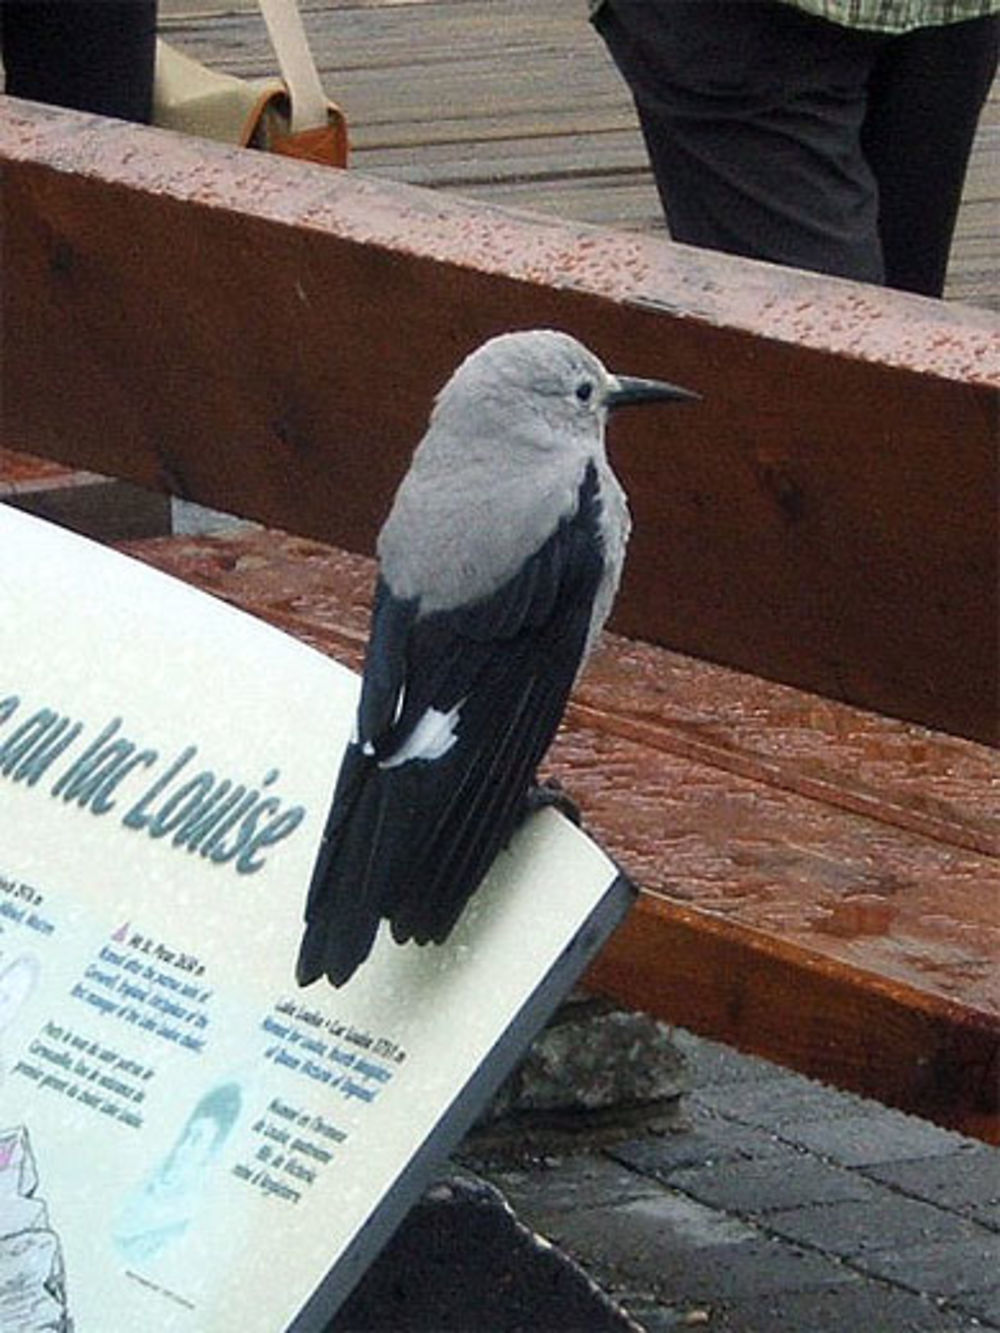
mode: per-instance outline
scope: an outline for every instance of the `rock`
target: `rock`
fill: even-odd
[[[575,994],[558,1012],[502,1087],[467,1142],[473,1154],[502,1148],[503,1135],[562,1152],[593,1146],[596,1137],[602,1141],[634,1133],[638,1124],[656,1132],[671,1127],[679,1117],[679,1100],[690,1084],[684,1056],[675,1044],[670,1028],[645,1014],[619,1009],[598,998]]]
[[[460,1333],[517,1333],[542,1328],[548,1333],[641,1333],[641,1329],[571,1259],[519,1221],[497,1189],[471,1176],[453,1175],[432,1186],[414,1208],[330,1324],[325,1333],[447,1333],[450,1329]]]

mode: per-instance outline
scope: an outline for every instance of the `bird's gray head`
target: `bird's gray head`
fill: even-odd
[[[423,610],[439,610],[489,595],[510,578],[579,502],[580,485],[592,463],[599,473],[609,575],[593,623],[599,624],[608,610],[624,552],[628,523],[626,499],[604,456],[604,427],[609,410],[623,403],[696,397],[671,385],[612,374],[580,343],[561,331],[537,330],[505,334],[489,340],[464,360],[438,395],[428,428],[401,483],[378,542],[381,569],[392,592],[401,599],[419,598]]]
[[[563,451],[575,444],[588,450],[601,444],[608,411],[618,406],[641,401],[691,399],[697,395],[663,382],[611,374],[594,354],[572,336],[559,331],[544,329],[501,334],[480,346],[462,362],[438,395],[432,422],[461,424],[467,439],[472,416],[479,425],[495,424],[508,442],[520,435],[533,449]]]

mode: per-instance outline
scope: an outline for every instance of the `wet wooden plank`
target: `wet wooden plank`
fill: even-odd
[[[1000,1141],[996,1096],[1000,1075],[995,1021],[971,1015],[961,1006],[930,998],[920,990],[882,981],[864,970],[806,955],[777,936],[744,930],[738,924],[655,895],[643,894],[636,908],[596,962],[588,980],[595,988],[643,1009],[820,1079],[995,1144]]]
[[[82,481],[94,475],[71,469],[52,460],[0,447],[0,497],[7,501],[16,494],[44,485],[63,484],[78,480]]]
[[[997,328],[991,315],[624,234],[497,210],[445,195],[8,101],[0,118],[0,154],[5,159],[6,327],[20,330],[4,357],[3,441],[360,550],[368,549],[437,389],[463,354],[492,332],[547,324],[571,329],[616,368],[668,377],[704,393],[700,407],[639,415],[613,424],[612,449],[634,504],[635,538],[616,623],[624,633],[986,741],[998,738],[997,693]]]
[[[98,540],[111,540],[164,535],[170,532],[170,500],[166,495],[146,490],[122,480],[62,466],[49,460],[0,447],[0,501]]]
[[[992,750],[609,635],[579,685],[549,766],[580,802],[587,825],[643,888],[641,906],[595,967],[591,980],[621,1000],[842,1085],[989,1138],[997,1138],[1000,1046],[1000,829],[1000,757]],[[366,637],[372,561],[294,537],[263,533],[133,544],[129,552],[235,603],[357,668]]]

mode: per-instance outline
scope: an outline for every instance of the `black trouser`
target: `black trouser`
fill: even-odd
[[[149,121],[151,109],[156,27],[156,0],[1,0],[0,5],[0,43],[6,74],[6,91],[15,96],[130,120]]]
[[[607,0],[596,22],[633,94],[671,235],[678,241],[933,295],[943,290],[951,240],[977,121],[997,66],[999,20],[988,17],[891,36],[845,28],[769,0]]]

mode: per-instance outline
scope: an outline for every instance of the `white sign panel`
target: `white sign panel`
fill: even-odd
[[[631,893],[600,849],[550,810],[532,818],[503,855],[445,947],[398,947],[385,935],[347,987],[297,989],[293,975],[305,892],[355,703],[354,674],[258,621],[124,557],[0,505],[0,1329],[56,1328],[61,1301],[77,1333],[202,1333],[321,1329],[434,1168],[626,909]]]

